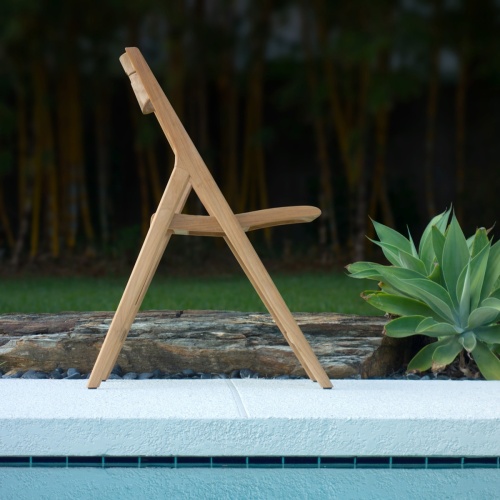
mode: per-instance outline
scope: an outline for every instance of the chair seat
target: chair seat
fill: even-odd
[[[321,214],[321,210],[312,206],[291,206],[259,210],[235,215],[242,229],[246,232],[254,230],[283,225],[308,222],[315,220]],[[221,237],[225,234],[216,218],[211,216],[206,216],[182,214],[175,214],[169,228],[174,234],[184,235]]]

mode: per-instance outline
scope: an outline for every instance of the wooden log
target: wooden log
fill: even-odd
[[[219,311],[146,311],[138,314],[118,359],[124,371],[147,372],[158,368],[167,373],[174,373],[187,368],[206,373],[228,373],[234,369],[249,368],[265,376],[284,374],[306,376],[303,369],[269,314]],[[35,369],[50,371],[57,367],[65,368],[74,367],[85,373],[90,372],[100,349],[113,316],[113,312],[69,312],[57,314],[14,314],[0,315],[0,368],[5,372],[15,369]],[[384,377],[401,368],[414,352],[413,342],[383,336],[385,318],[325,313],[298,313],[294,316],[330,378],[361,377]]]

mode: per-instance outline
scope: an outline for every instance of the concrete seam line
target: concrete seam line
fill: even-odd
[[[237,388],[234,384],[231,379],[226,379],[226,382],[231,392],[232,397],[238,409],[239,414],[240,416],[245,418],[249,418],[249,416],[241,397],[239,392]]]

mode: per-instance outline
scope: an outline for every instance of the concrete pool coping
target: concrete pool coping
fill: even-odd
[[[451,456],[498,456],[500,451],[500,381],[333,380],[334,390],[323,390],[316,384],[307,380],[270,380],[254,379],[107,381],[97,390],[87,390],[85,380],[36,380],[0,379],[0,456],[333,456]]]

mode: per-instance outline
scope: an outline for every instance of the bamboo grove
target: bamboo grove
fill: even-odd
[[[419,103],[420,118],[410,145],[422,158],[416,181],[409,180],[419,207],[414,209],[421,223],[453,202],[459,220],[481,213],[467,189],[475,166],[468,153],[469,130],[467,114],[474,87],[499,85],[500,63],[495,44],[500,22],[500,4],[492,0],[376,0],[253,0],[131,1],[105,0],[98,2],[4,0],[0,9],[0,127],[0,260],[13,264],[46,256],[54,258],[81,253],[92,255],[114,246],[127,226],[139,227],[143,237],[174,160],[154,123],[138,115],[135,101],[117,61],[125,46],[139,46],[150,62],[169,98],[235,211],[264,208],[280,194],[270,192],[273,178],[295,175],[307,196],[307,200],[291,199],[319,205],[323,213],[311,240],[321,261],[333,262],[349,255],[351,260],[362,260],[368,251],[368,215],[392,227],[408,222],[395,194],[406,166],[390,160],[394,113],[409,101]],[[451,99],[452,115],[446,136],[453,145],[452,171],[443,190],[439,161],[439,115],[443,98]],[[302,154],[285,154],[282,162],[277,147],[288,143]],[[487,201],[498,214],[498,197],[491,195]],[[454,69],[446,74],[446,54]],[[488,133],[499,132],[493,119]],[[188,210],[200,210],[194,200]]]

